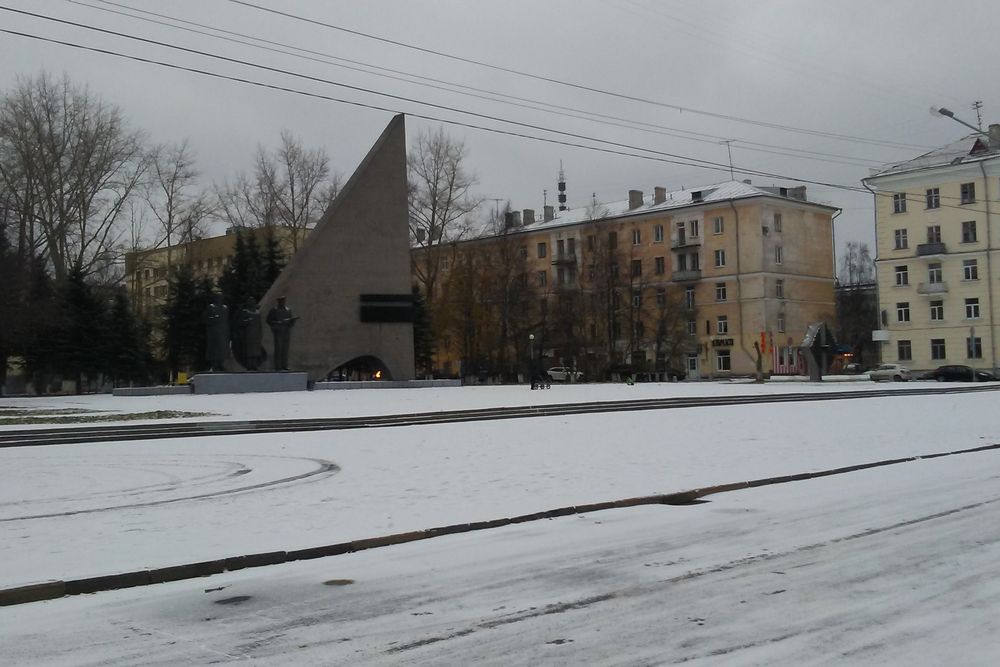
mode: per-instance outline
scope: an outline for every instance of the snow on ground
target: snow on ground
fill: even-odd
[[[986,643],[998,601],[997,452],[910,463],[841,477],[716,496],[704,506],[639,508],[549,521],[304,563],[173,584],[0,609],[0,662],[169,664],[255,657],[274,664],[538,664],[636,664],[692,658],[706,664],[807,664],[826,661],[940,664],[944,645],[973,651],[962,664],[995,664],[997,643]],[[92,575],[271,550],[291,549],[578,504],[1000,443],[995,392],[609,413],[345,431],[270,434],[0,449],[0,586]],[[214,411],[231,418],[314,417],[640,397],[843,390],[848,386],[683,384],[587,385],[532,392],[525,387],[355,391],[140,399],[81,397],[2,400],[0,404],[56,408]],[[216,605],[215,600],[250,595],[253,602]],[[559,614],[536,612],[558,602],[571,604]],[[322,586],[329,579],[354,579],[357,584]],[[849,385],[862,393],[875,385]],[[225,585],[217,596],[202,591]]]

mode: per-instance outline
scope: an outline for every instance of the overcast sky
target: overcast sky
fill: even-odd
[[[1000,90],[995,81],[998,48],[994,7],[987,1],[837,0],[766,1],[656,0],[280,0],[247,0],[294,16],[282,16],[230,0],[0,0],[0,6],[32,12],[325,80],[309,80],[0,10],[0,27],[386,109],[381,110],[249,85],[0,32],[0,89],[10,89],[19,75],[64,74],[115,104],[155,142],[191,141],[207,184],[249,169],[256,145],[275,146],[283,127],[329,153],[333,168],[348,177],[395,111],[407,113],[409,137],[449,121],[625,153],[621,155],[448,124],[445,131],[465,143],[481,197],[509,200],[514,208],[542,208],[545,189],[553,205],[560,162],[565,169],[570,207],[627,199],[627,190],[690,187],[728,180],[728,138],[737,179],[751,178],[756,185],[795,185],[788,177],[855,187],[873,166],[902,161],[968,133],[960,124],[929,114],[930,106],[945,106],[975,125],[974,100],[983,101],[983,124],[1000,121]],[[808,182],[809,197],[844,209],[837,225],[837,246],[849,240],[874,242],[872,196]],[[724,165],[721,170],[691,166],[698,160]]]

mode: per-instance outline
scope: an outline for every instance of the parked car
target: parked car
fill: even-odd
[[[569,367],[553,367],[548,369],[547,373],[552,381],[561,382],[584,382],[584,374]]]
[[[874,381],[906,381],[910,380],[912,376],[909,368],[898,364],[886,363],[869,372],[870,379]]]
[[[944,365],[921,376],[922,379],[941,381],[992,381],[996,379],[991,373],[985,371],[977,370],[965,365]]]

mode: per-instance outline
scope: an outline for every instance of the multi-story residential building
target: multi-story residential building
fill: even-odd
[[[638,370],[682,366],[690,377],[749,375],[756,370],[755,342],[762,348],[764,372],[790,374],[804,370],[798,347],[811,323],[834,318],[834,264],[832,220],[837,208],[807,200],[805,188],[761,187],[745,182],[734,181],[670,192],[658,186],[650,197],[631,189],[626,200],[557,212],[549,206],[537,222],[532,209],[514,214],[505,233],[452,244],[451,253],[443,258],[442,284],[447,284],[447,273],[462,265],[462,257],[486,248],[482,256],[497,255],[499,244],[518,244],[524,284],[541,300],[529,326],[532,339],[547,338],[535,353],[553,365],[575,365],[588,370],[624,365]],[[454,371],[466,360],[458,335],[439,337],[435,368]],[[579,294],[569,311],[578,322],[567,328],[555,321],[563,296]],[[666,327],[683,332],[684,344],[664,349],[661,335]],[[559,330],[574,330],[582,343],[571,348]],[[414,262],[424,261],[425,249],[415,249]],[[525,349],[516,344],[514,354],[526,355]],[[474,331],[476,326],[466,323],[462,331]]]
[[[883,361],[898,361],[920,371],[947,364],[962,364],[981,369],[997,370],[997,321],[1000,316],[1000,294],[995,293],[1000,225],[996,215],[1000,202],[1000,125],[991,125],[989,135],[973,134],[911,160],[884,169],[863,180],[876,194],[877,257],[876,262],[882,328],[873,334],[882,344]]]

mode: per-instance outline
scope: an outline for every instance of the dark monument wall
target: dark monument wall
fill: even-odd
[[[355,358],[370,355],[383,361],[395,381],[415,378],[411,322],[361,322],[361,295],[407,295],[411,293],[405,129],[403,114],[395,116],[261,302],[261,313],[268,313],[279,295],[287,296],[287,305],[298,319],[292,331],[289,358],[289,369],[307,371],[311,380],[321,380],[331,370]],[[265,327],[264,342],[270,360],[273,356],[273,339]],[[270,369],[270,361],[263,368]]]

